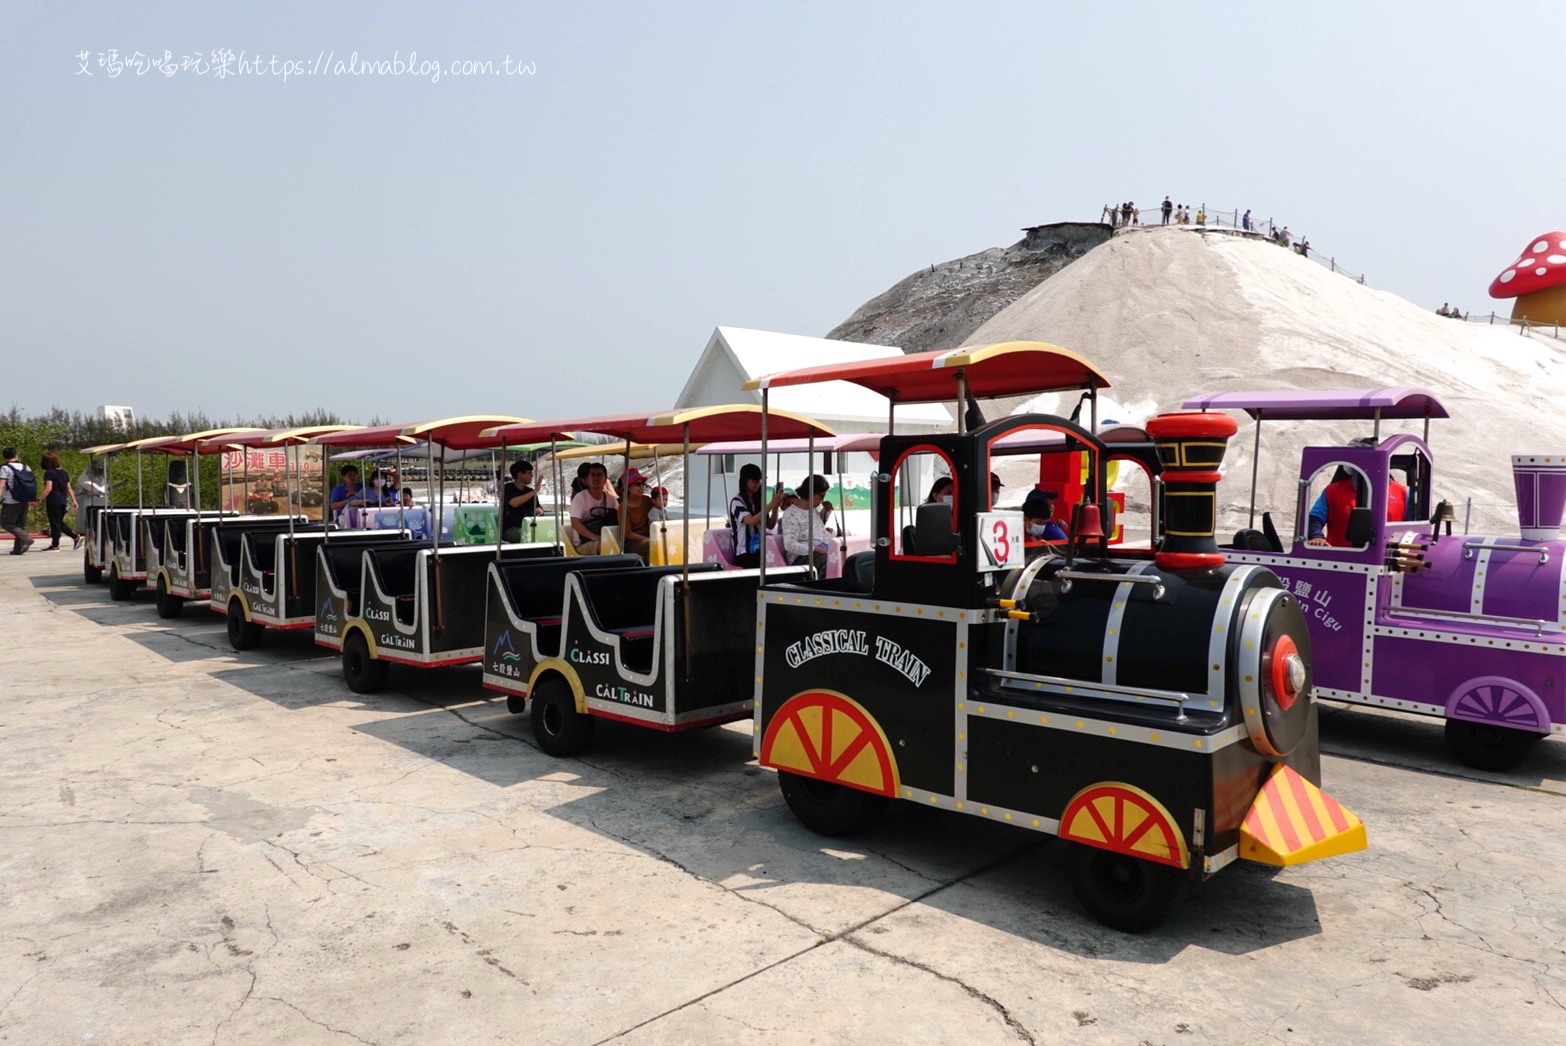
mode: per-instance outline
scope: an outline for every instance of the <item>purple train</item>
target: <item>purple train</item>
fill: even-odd
[[[1566,455],[1514,455],[1519,531],[1501,537],[1451,533],[1450,507],[1432,503],[1432,454],[1428,445],[1429,420],[1450,416],[1432,393],[1415,387],[1358,391],[1227,392],[1186,401],[1186,409],[1244,411],[1257,421],[1256,454],[1262,420],[1362,420],[1374,424],[1374,435],[1345,447],[1305,447],[1291,529],[1281,536],[1270,512],[1256,514],[1253,474],[1250,526],[1235,533],[1230,560],[1268,565],[1308,609],[1319,697],[1445,718],[1448,743],[1464,764],[1498,772],[1517,766],[1540,737],[1566,732],[1566,545],[1559,533],[1566,501]],[[1382,421],[1423,419],[1424,434],[1381,435]],[[1342,518],[1322,527],[1328,501]]]

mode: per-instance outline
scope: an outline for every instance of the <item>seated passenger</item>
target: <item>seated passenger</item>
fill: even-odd
[[[814,516],[830,486],[826,478],[818,474],[809,477],[795,490],[796,501],[783,511],[780,524],[785,557],[790,565],[812,564],[818,573],[825,571],[830,543],[824,529]]]
[[[532,485],[535,469],[530,461],[522,460],[513,463],[510,467],[510,481],[505,484],[502,493],[502,537],[505,542],[522,542],[522,528],[528,519],[541,514],[537,499],[537,492]]]
[[[400,491],[399,503],[404,508],[410,508],[415,506],[412,490],[408,488],[402,488]]]
[[[760,564],[764,534],[768,526],[776,520],[779,507],[786,501],[783,486],[780,482],[764,506],[761,495],[763,479],[761,467],[748,462],[741,468],[739,476],[739,489],[729,504],[729,522],[733,537],[733,562],[741,568],[757,568]]]
[[[668,488],[661,486],[652,488],[649,492],[649,497],[651,504],[648,515],[649,523],[656,523],[665,521],[668,517],[667,510]]]
[[[1358,482],[1344,466],[1338,466],[1332,480],[1316,499],[1309,512],[1307,544],[1313,546],[1351,547],[1347,538],[1347,529],[1350,513],[1358,504]],[[1393,478],[1388,487],[1388,520],[1400,523],[1406,517],[1407,487]]]
[[[648,483],[646,477],[637,469],[633,468],[620,479],[625,501],[625,513],[622,540],[624,550],[637,555],[645,562],[649,560],[650,540],[649,514],[653,503],[646,493]]]
[[[333,488],[329,501],[329,511],[340,526],[355,527],[359,525],[359,510],[367,506],[368,502],[366,493],[360,483],[360,475],[358,467],[351,464],[344,466],[341,471],[341,482]]]
[[[380,476],[382,483],[379,488],[380,500],[381,505],[394,507],[399,504],[402,491],[398,469],[394,466],[380,470]]]
[[[598,554],[600,546],[599,535],[603,527],[617,524],[619,500],[608,484],[606,467],[600,462],[590,462],[583,466],[586,470],[586,488],[571,499],[570,508],[571,530],[570,537],[578,553],[584,555]]]
[[[1025,528],[1025,545],[1036,545],[1048,542],[1067,540],[1068,534],[1062,525],[1053,519],[1054,503],[1058,496],[1056,492],[1033,489],[1027,495],[1022,506]]]
[[[935,503],[940,502],[951,503],[953,496],[953,482],[950,476],[941,476],[935,480],[930,489],[925,503]]]

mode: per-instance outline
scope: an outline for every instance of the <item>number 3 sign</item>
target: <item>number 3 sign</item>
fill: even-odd
[[[979,541],[981,551],[979,567],[981,572],[1009,570],[1022,566],[1024,558],[1023,547],[1024,518],[1018,511],[981,513],[977,518]]]

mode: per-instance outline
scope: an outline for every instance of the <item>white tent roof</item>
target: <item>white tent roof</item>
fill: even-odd
[[[749,400],[760,403],[760,392],[740,392],[738,385],[752,378],[796,368],[904,355],[900,348],[719,325],[678,398],[679,407]],[[809,415],[831,426],[835,422],[871,423],[883,432],[887,421],[888,402],[876,393],[845,381],[776,389],[769,392],[769,406]],[[939,403],[898,406],[896,413],[898,428],[932,429],[952,427],[951,413]]]

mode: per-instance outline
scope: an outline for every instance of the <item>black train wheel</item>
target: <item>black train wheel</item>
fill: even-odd
[[[379,692],[385,685],[389,670],[389,664],[372,656],[363,633],[354,629],[346,638],[342,651],[342,669],[345,681],[351,690],[358,694]]]
[[[1069,878],[1078,901],[1100,923],[1122,932],[1141,933],[1156,928],[1168,918],[1183,891],[1186,875],[1182,869],[1129,856],[1081,843],[1072,843],[1069,858]]]
[[[1543,735],[1530,731],[1520,730],[1493,724],[1448,718],[1445,725],[1445,735],[1449,746],[1462,762],[1469,767],[1491,772],[1504,772],[1513,769],[1521,763]]]
[[[568,682],[560,676],[552,675],[539,681],[530,697],[532,726],[537,743],[545,753],[558,757],[572,756],[584,750],[591,741],[596,721],[593,716],[583,714],[576,709],[575,698]]]
[[[778,776],[781,791],[789,808],[806,827],[818,834],[829,836],[852,835],[870,826],[882,813],[890,801],[887,797],[850,787],[780,770]]]

